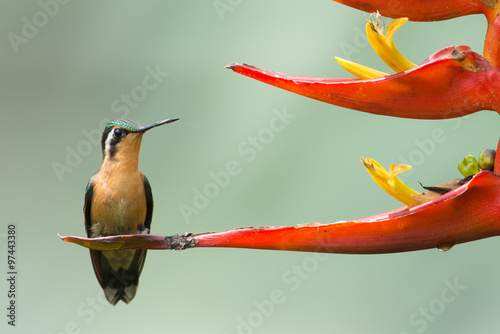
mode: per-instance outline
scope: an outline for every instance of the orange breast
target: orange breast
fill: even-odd
[[[113,174],[102,170],[97,174],[94,183],[94,195],[91,210],[92,232],[93,236],[105,235],[128,234],[132,234],[136,233],[138,226],[142,225],[145,221],[147,208],[143,180],[139,171],[132,173],[122,173],[118,170],[114,170]]]

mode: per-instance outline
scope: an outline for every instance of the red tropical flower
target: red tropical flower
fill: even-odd
[[[388,17],[407,17],[396,20],[387,27],[386,35],[378,13],[367,25],[368,39],[377,53],[396,73],[387,74],[341,59],[337,59],[341,65],[359,78],[327,78],[288,76],[243,64],[233,64],[226,66],[238,73],[292,92],[335,105],[381,115],[421,119],[442,119],[464,116],[480,110],[492,110],[500,113],[500,74],[498,68],[500,64],[500,23],[496,22],[500,6],[497,1],[480,0],[432,1],[402,0],[398,1],[364,0],[334,0],[371,13],[375,10]],[[373,159],[362,159],[369,173],[382,188],[407,206],[392,211],[364,218],[327,224],[311,223],[291,227],[273,226],[244,228],[195,235],[189,234],[164,237],[146,234],[93,238],[61,237],[66,241],[73,242],[93,249],[108,250],[135,248],[164,249],[184,249],[196,247],[226,247],[361,254],[402,252],[434,248],[446,250],[457,244],[500,235],[500,156],[490,150],[479,157],[479,164],[474,157],[466,157],[459,165],[460,170],[467,178],[435,187],[425,187],[428,191],[421,194],[403,184],[396,175],[412,167],[405,165],[391,165],[388,172]],[[392,42],[393,33],[409,19],[415,21],[433,21],[480,13],[485,14],[488,24],[483,57],[466,46],[450,46],[436,52],[419,65],[415,65],[402,56]]]

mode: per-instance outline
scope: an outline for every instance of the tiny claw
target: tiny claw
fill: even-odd
[[[142,225],[139,225],[137,230],[136,233],[137,234],[149,234],[150,232],[150,230],[148,228],[141,224]]]

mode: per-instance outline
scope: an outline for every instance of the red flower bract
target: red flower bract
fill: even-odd
[[[500,176],[490,172],[482,171],[477,174],[467,183],[441,196],[423,204],[410,208],[406,207],[381,214],[351,221],[328,224],[314,223],[288,227],[275,226],[242,228],[219,232],[181,235],[172,237],[164,237],[147,234],[93,238],[61,237],[64,241],[73,242],[94,249],[102,250],[139,248],[144,249],[184,249],[196,247],[223,247],[335,253],[360,254],[375,254],[401,252],[438,248],[445,250],[457,244],[500,235]]]
[[[484,58],[465,46],[448,47],[436,52],[419,65],[403,72],[367,80],[289,76],[243,64],[233,64],[226,66],[238,73],[286,90],[308,97],[343,107],[381,115],[421,119],[443,119],[464,116],[480,110],[492,110],[500,113],[500,74],[498,68],[500,61],[500,30],[497,18],[500,6],[497,1],[482,0],[434,1],[407,0],[395,1],[368,0],[336,0],[350,6],[371,12],[377,10],[383,15],[391,17],[407,16],[410,20],[423,21],[442,20],[464,15],[482,13],[488,18],[488,28],[485,44]],[[219,232],[180,235],[165,237],[144,234],[95,238],[62,237],[64,241],[74,242],[93,249],[109,250],[139,248],[146,249],[184,249],[196,247],[227,247],[261,249],[359,254],[391,253],[436,248],[445,250],[457,244],[500,235],[500,140],[495,160],[494,172],[480,171],[464,184],[442,195],[417,206],[402,208],[381,214],[351,221],[345,221],[328,224],[315,223],[286,227],[274,226],[242,228]]]
[[[370,12],[379,11],[381,15],[392,18],[403,17],[407,17],[413,21],[435,21],[451,19],[457,17],[473,14],[479,14],[487,12],[490,8],[486,5],[487,1],[455,0],[435,0],[431,1],[413,0],[334,0],[334,1],[363,11]]]
[[[339,106],[375,114],[418,119],[443,119],[463,116],[485,109],[500,112],[500,101],[497,91],[500,87],[500,72],[485,59],[465,46],[446,47],[435,53],[415,68],[399,73],[378,78],[365,80],[355,79],[324,78],[289,76],[261,69],[245,64],[233,64],[226,66],[238,73],[286,90],[308,97]]]
[[[412,208],[405,208],[374,216],[347,222],[339,222],[331,224],[310,224],[294,227],[270,227],[237,229],[228,231],[195,235],[197,242],[196,247],[227,247],[250,248],[360,254],[373,254],[401,252],[435,248],[446,249],[456,244],[500,235],[500,177],[490,172],[479,172],[471,181],[448,193],[433,200]]]

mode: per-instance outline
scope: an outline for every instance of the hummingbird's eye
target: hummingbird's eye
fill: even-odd
[[[113,130],[113,134],[115,138],[119,139],[125,137],[127,133],[126,130],[120,128],[116,128]]]

